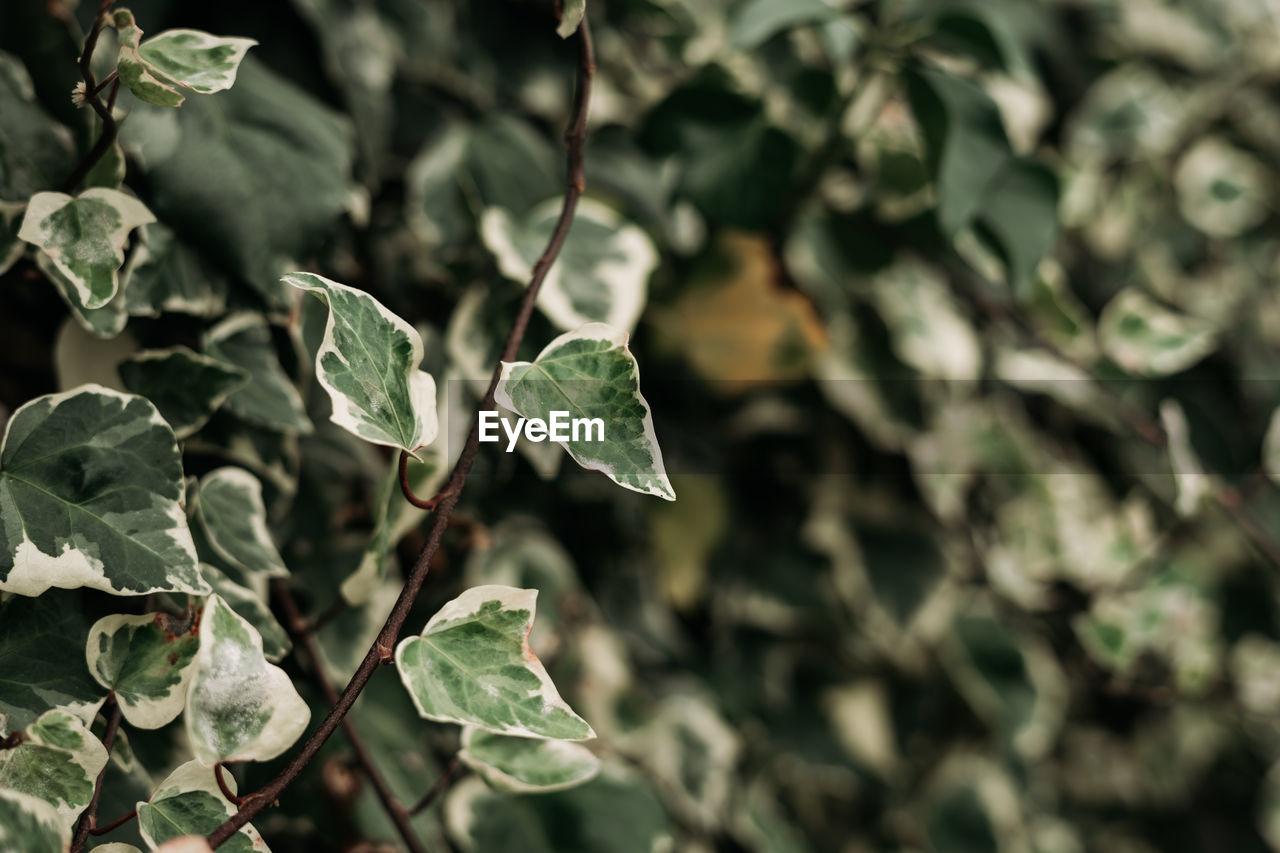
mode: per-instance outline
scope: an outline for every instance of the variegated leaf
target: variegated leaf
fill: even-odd
[[[256,630],[217,595],[209,597],[200,627],[200,643],[187,696],[185,727],[196,758],[208,766],[220,761],[264,761],[276,757],[296,741],[306,727],[311,713],[285,672],[264,659],[262,639]]]
[[[239,65],[249,48],[257,44],[254,39],[214,36],[198,30],[184,29],[168,30],[141,42],[142,33],[129,10],[121,9],[114,13],[114,24],[119,34],[118,74],[120,78],[140,100],[161,106],[177,107],[186,99],[177,87],[204,94],[227,90],[234,84]]]
[[[199,576],[194,545],[181,504],[185,493],[179,454],[172,431],[148,400],[91,385],[60,394],[40,397],[22,406],[8,422],[0,458],[0,590],[36,596],[50,587],[88,587],[118,594],[138,595],[161,591],[203,594],[209,589]]]
[[[1137,289],[1126,289],[1117,294],[1104,309],[1098,323],[1098,335],[1102,350],[1122,368],[1131,373],[1150,376],[1162,376],[1182,371],[1200,361],[1218,346],[1214,329],[1200,318],[1174,313]]]
[[[329,317],[316,359],[316,375],[332,400],[332,421],[365,441],[411,451],[431,443],[438,432],[434,378],[418,369],[423,357],[422,341],[417,331],[366,293],[314,274],[298,272],[284,276],[284,283],[314,294],[329,307]]]
[[[594,737],[593,729],[563,701],[542,664],[526,643],[533,623],[537,591],[494,585],[474,587],[445,605],[428,622],[421,635],[404,639],[396,648],[396,667],[421,716],[432,720],[475,725],[496,733],[525,737],[582,740]]]
[[[310,433],[313,427],[306,415],[305,406],[296,388],[281,366],[275,350],[269,324],[260,314],[245,313],[231,316],[207,332],[203,341],[203,350],[213,358],[248,372],[252,380],[248,385],[232,393],[226,400],[226,407],[238,417],[249,423],[289,434]]]
[[[178,766],[156,789],[149,801],[137,803],[138,827],[144,841],[153,850],[166,842],[189,835],[206,836],[236,813],[237,807],[224,797],[215,777],[213,768],[203,766],[196,760]],[[234,853],[266,853],[268,849],[253,825],[246,825],[217,849]],[[235,780],[228,774],[224,774],[228,787],[235,794]]]
[[[271,612],[263,596],[258,591],[237,583],[216,567],[207,563],[201,563],[201,574],[215,592],[227,605],[256,629],[262,638],[264,655],[268,661],[278,662],[291,650],[292,643],[287,633]]]
[[[658,253],[647,233],[625,220],[613,209],[589,198],[579,202],[572,227],[557,259],[548,272],[538,296],[537,305],[561,330],[571,330],[587,323],[600,322],[625,331],[633,330],[646,302],[648,280],[658,262]],[[519,221],[503,208],[489,208],[483,215],[480,231],[487,247],[495,256],[502,274],[518,282],[529,282],[533,267],[543,251],[559,217],[561,202],[553,198]]]
[[[559,740],[542,740],[496,734],[472,727],[464,729],[459,757],[462,762],[476,771],[493,789],[518,793],[547,792],[575,787],[593,778],[600,771],[600,760],[582,744]]]
[[[85,309],[92,310],[108,305],[120,287],[118,272],[124,262],[124,246],[130,231],[139,226],[155,221],[155,217],[140,201],[119,191],[105,188],[92,188],[75,197],[56,192],[41,192],[31,198],[18,234],[21,239],[37,247],[73,287],[78,301]]]
[[[244,585],[255,576],[270,577],[286,577],[289,573],[272,539],[267,523],[260,480],[244,469],[229,466],[214,470],[201,479],[194,501],[195,511],[205,539],[216,555],[241,574],[236,580]]]
[[[0,787],[0,849],[33,853],[65,853],[71,841],[71,829],[59,816],[54,807],[37,797]]]
[[[676,496],[666,473],[648,405],[640,391],[638,365],[627,347],[627,335],[603,324],[592,323],[558,337],[545,347],[533,362],[505,362],[494,398],[499,404],[527,418],[539,418],[550,423],[552,411],[566,411],[570,419],[598,420],[603,426],[602,430],[585,429],[580,439],[564,442],[565,449],[584,468],[600,471],[622,487],[674,501]],[[603,431],[603,440],[596,440]]]
[[[116,367],[126,389],[150,399],[173,429],[176,437],[182,439],[198,430],[232,393],[248,383],[250,375],[245,371],[180,346],[161,350],[144,350],[131,355]]]
[[[157,729],[175,719],[182,711],[191,674],[191,665],[198,648],[198,618],[195,614],[187,623],[162,612],[137,615],[114,614],[100,619],[91,627],[86,653],[89,670],[100,685],[114,691],[124,717],[133,726],[144,729]]]
[[[51,805],[67,828],[71,828],[92,797],[95,781],[108,759],[107,751],[80,719],[62,710],[55,709],[47,712],[25,730],[23,739],[15,748],[0,751],[0,788],[18,792],[38,798]]]

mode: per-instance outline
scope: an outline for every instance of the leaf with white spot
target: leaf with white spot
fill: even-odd
[[[309,434],[313,429],[298,391],[280,364],[274,345],[269,324],[260,314],[245,313],[231,316],[206,333],[203,342],[203,350],[215,359],[247,371],[252,379],[248,385],[232,393],[226,400],[226,408],[248,423],[291,434]]]
[[[22,742],[12,749],[0,751],[0,788],[18,792],[39,798],[53,806],[66,827],[71,828],[92,797],[95,781],[108,759],[107,751],[80,719],[64,711],[56,709],[47,712],[25,730]]]
[[[253,589],[237,583],[217,568],[207,563],[201,563],[201,574],[212,588],[214,593],[224,600],[227,605],[256,629],[262,638],[264,655],[269,661],[278,662],[292,649],[292,642],[287,633],[271,612],[263,596]]]
[[[1122,368],[1131,373],[1149,376],[1161,376],[1179,372],[1195,364],[1212,352],[1217,346],[1215,331],[1211,326],[1198,318],[1173,312],[1138,290],[1126,289],[1117,294],[1103,310],[1098,323],[1098,336],[1103,351]]]
[[[431,375],[418,369],[423,357],[422,339],[415,329],[364,292],[314,274],[298,272],[284,276],[283,282],[315,295],[330,308],[323,340],[316,355],[316,375],[332,400],[332,421],[365,441],[402,449],[411,452],[434,441],[438,430],[435,383]]]
[[[271,577],[287,577],[289,573],[268,530],[260,480],[244,469],[228,466],[212,471],[201,479],[194,500],[195,512],[206,540],[216,555],[242,574],[237,580],[243,584],[256,576]]]
[[[575,439],[571,430],[564,449],[584,468],[600,471],[624,488],[673,500],[676,496],[666,473],[648,405],[640,391],[638,364],[627,347],[627,335],[603,324],[593,323],[557,337],[531,362],[505,362],[494,399],[501,405],[527,418],[540,418],[550,423],[554,412],[567,412],[570,420],[596,421],[599,428],[588,427]]]
[[[169,723],[182,712],[192,671],[190,666],[198,649],[198,621],[193,618],[186,623],[163,612],[138,615],[115,614],[100,619],[91,628],[86,648],[86,658],[91,675],[104,687],[114,691],[124,717],[133,726],[144,729],[155,729]]]
[[[496,734],[472,727],[464,729],[459,759],[465,764],[478,772],[493,789],[518,793],[547,792],[572,788],[593,778],[600,771],[600,761],[591,751],[581,744],[560,740],[542,740]]]
[[[151,850],[168,841],[190,835],[207,836],[236,812],[238,808],[224,797],[217,782],[213,768],[203,766],[196,760],[178,766],[156,789],[149,801],[137,803],[138,830]],[[253,825],[246,825],[217,849],[234,853],[263,853],[269,850]],[[231,792],[236,793],[236,782],[230,774],[223,774]]]
[[[149,398],[173,429],[177,438],[185,438],[198,430],[232,393],[248,383],[250,375],[245,371],[180,346],[161,350],[146,350],[135,353],[116,367],[127,390]]]
[[[114,25],[119,35],[118,76],[140,100],[161,106],[177,107],[186,99],[178,87],[203,94],[227,90],[234,84],[239,65],[249,48],[258,43],[251,38],[217,37],[201,31],[188,29],[168,30],[141,42],[142,33],[129,10],[121,9],[114,12]]]
[[[71,839],[71,829],[60,817],[54,807],[37,797],[0,787],[0,849],[30,853],[63,853],[68,849]]]
[[[31,198],[18,234],[21,239],[37,247],[73,286],[80,304],[86,309],[101,308],[113,299],[119,288],[119,270],[124,262],[124,246],[130,231],[139,226],[156,221],[154,215],[138,200],[119,191],[105,188],[92,188],[75,197],[56,192],[41,192]]]
[[[200,627],[200,643],[187,696],[185,727],[196,758],[207,766],[220,761],[265,761],[278,756],[294,743],[305,729],[311,713],[284,671],[266,661],[261,637],[256,630],[217,595],[209,597]]]
[[[596,736],[590,726],[563,701],[542,664],[526,643],[533,623],[537,591],[494,585],[474,587],[445,605],[429,620],[421,635],[404,639],[396,649],[396,667],[421,716],[430,720],[475,725],[493,732],[524,737],[582,740]]]
[[[185,491],[179,452],[172,432],[149,400],[90,385],[64,393],[40,397],[19,408],[8,422],[0,455],[0,590],[35,596],[52,587],[72,588],[82,586],[125,595],[165,592],[207,593],[208,588],[199,575],[194,545],[182,506]]]
[[[604,323],[627,332],[633,330],[646,302],[648,280],[658,262],[658,254],[651,239],[641,228],[626,222],[615,210],[599,202],[586,198],[578,206],[572,227],[558,257],[547,274],[537,299],[537,307],[562,330],[571,330],[590,322]],[[481,233],[487,247],[495,255],[501,272],[513,281],[528,282],[558,219],[562,203],[556,198],[534,209],[527,217],[519,221],[503,208],[488,208],[481,219]]]

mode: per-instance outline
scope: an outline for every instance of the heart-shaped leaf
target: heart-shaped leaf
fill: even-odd
[[[171,429],[148,400],[90,385],[67,392],[40,397],[22,406],[8,422],[0,458],[0,590],[35,596],[52,586],[68,588],[83,586],[119,594],[138,595],[161,591],[205,594],[209,589],[199,576],[193,540],[181,504],[185,493],[179,452]]]
[[[138,828],[144,840],[152,850],[167,841],[189,835],[206,836],[236,813],[237,807],[225,798],[217,782],[213,768],[203,766],[197,761],[191,761],[178,767],[158,786],[149,801],[137,803]],[[246,825],[217,849],[234,853],[265,853],[268,849],[253,825]],[[225,773],[228,788],[235,794],[235,779]]]
[[[206,765],[229,761],[264,761],[276,757],[296,741],[306,727],[311,712],[283,670],[265,661],[260,634],[216,594],[209,598],[201,622],[200,643],[187,696],[185,727],[196,758]]]
[[[145,729],[155,729],[169,723],[181,713],[185,703],[187,688],[192,671],[190,667],[198,648],[198,623],[194,618],[188,626],[163,612],[138,615],[115,614],[100,619],[91,628],[86,648],[87,663],[92,676],[104,687],[114,691],[124,717],[131,725]]]
[[[186,99],[177,87],[204,94],[227,90],[234,84],[239,65],[249,48],[257,44],[254,39],[214,36],[198,30],[184,29],[167,30],[143,42],[142,33],[129,10],[121,9],[114,12],[114,25],[119,35],[118,73],[120,78],[140,100],[161,106],[177,107]]]
[[[403,682],[421,715],[428,719],[474,725],[494,732],[524,737],[582,740],[595,737],[591,727],[563,701],[542,664],[526,643],[533,623],[537,591],[496,585],[474,587],[448,603],[429,620],[421,635],[404,639],[396,649],[396,665]]]
[[[551,422],[553,412],[566,412],[570,420],[598,421],[603,428],[586,427],[579,437],[563,442],[566,450],[582,467],[600,471],[625,488],[675,501],[676,496],[665,471],[648,404],[640,393],[638,365],[626,345],[628,335],[603,324],[593,323],[557,337],[531,362],[505,362],[494,399],[501,405],[525,417]]]
[[[55,709],[47,712],[25,730],[23,740],[14,748],[0,751],[0,789],[7,789],[36,797],[53,806],[67,828],[71,828],[92,797],[95,781],[108,759],[107,751],[80,719],[62,710]]]

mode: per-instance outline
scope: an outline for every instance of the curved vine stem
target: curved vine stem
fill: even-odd
[[[67,179],[62,188],[64,192],[71,193],[78,187],[92,169],[107,153],[115,141],[118,131],[118,123],[114,120],[113,110],[119,86],[118,76],[114,72],[101,82],[97,82],[91,67],[93,54],[101,32],[108,25],[108,15],[115,0],[104,0],[86,38],[79,65],[85,88],[85,101],[98,116],[102,124],[101,133],[93,146],[78,163],[76,169]],[[105,105],[99,96],[109,82],[111,87],[108,101]]]
[[[206,839],[212,847],[218,847],[258,814],[268,804],[274,802],[311,761],[342,722],[378,666],[391,662],[395,643],[426,578],[430,563],[438,550],[448,522],[479,449],[479,422],[476,416],[462,452],[441,495],[427,541],[379,635],[329,713],[276,778],[254,795]],[[583,160],[591,83],[595,68],[589,25],[585,17],[577,33],[578,63],[576,89],[571,120],[565,136],[567,155],[566,192],[559,219],[544,251],[534,267],[531,279],[503,348],[499,362],[514,360],[527,328],[541,284],[564,244],[585,184]],[[501,363],[497,364],[479,409],[493,408],[495,389],[501,375]]]
[[[108,694],[106,702],[110,707],[107,717],[106,727],[102,739],[102,743],[108,755],[108,760],[96,778],[93,792],[90,802],[78,822],[73,840],[69,848],[70,853],[78,853],[83,849],[89,834],[96,828],[97,812],[102,792],[103,781],[110,763],[110,755],[120,724],[122,712],[113,692]]]

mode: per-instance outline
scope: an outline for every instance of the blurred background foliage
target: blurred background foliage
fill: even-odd
[[[498,851],[1118,851],[1280,850],[1280,565],[1280,466],[1276,166],[1280,151],[1280,5],[1272,0],[589,0],[598,66],[586,165],[589,194],[624,220],[588,225],[565,265],[599,287],[648,287],[632,342],[679,502],[670,505],[622,490],[547,453],[482,453],[459,508],[467,520],[441,553],[410,628],[470,584],[508,582],[541,590],[535,645],[567,700],[595,726],[606,773],[570,792],[511,798],[464,777],[417,825],[436,849]],[[563,187],[559,138],[568,114],[574,50],[556,37],[550,0],[313,0],[201,3],[137,0],[129,5],[148,32],[181,25],[258,39],[233,90],[167,112],[135,110],[121,131],[130,184],[158,216],[132,269],[129,329],[106,342],[83,332],[29,262],[15,264],[0,285],[0,398],[6,407],[110,372],[133,348],[195,342],[225,312],[259,311],[273,320],[265,350],[285,382],[301,376],[318,329],[309,307],[300,322],[275,278],[286,259],[366,289],[425,333],[429,369],[449,385],[448,426],[457,442],[522,291],[494,229],[537,246],[537,209]],[[219,413],[185,444],[190,474],[231,460],[264,478],[278,540],[311,613],[324,611],[361,558],[388,497],[386,459],[328,422],[326,397],[302,382],[309,433],[242,405]],[[79,41],[95,4],[6,0],[0,8],[0,148],[31,154],[0,183],[0,211],[66,176],[90,127],[69,101]],[[336,736],[306,776],[256,823],[274,850],[369,849],[396,837]],[[390,673],[378,675],[353,714],[399,794],[409,802],[431,785],[456,746],[456,734],[418,719]],[[400,567],[421,548],[421,516],[399,522],[386,584],[320,634],[333,675],[344,679],[385,615]],[[123,813],[172,760],[167,734],[137,733],[138,779],[109,781],[102,816]],[[628,254],[610,241],[623,228],[638,228],[657,256]],[[539,314],[525,342],[531,356],[558,332]]]

